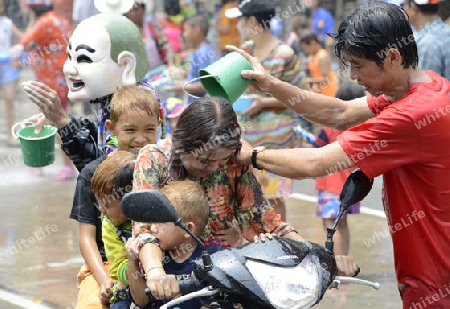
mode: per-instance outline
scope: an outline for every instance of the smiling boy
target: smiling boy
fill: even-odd
[[[108,272],[109,264],[107,260],[102,239],[102,225],[100,217],[100,211],[96,206],[103,200],[97,201],[91,189],[91,179],[98,166],[106,159],[107,155],[103,156],[85,166],[78,177],[70,218],[74,219],[79,222],[80,235],[79,239],[80,249],[86,263],[82,268],[78,276],[79,295],[76,308],[101,308],[97,295],[100,293],[103,304],[109,304],[110,290],[113,282]],[[120,89],[115,93],[111,101],[111,112],[110,119],[106,121],[106,125],[112,134],[117,138],[118,150],[127,152],[135,156],[144,145],[156,142],[159,123],[159,103],[153,95],[151,91],[139,86],[128,86]],[[114,192],[119,195],[123,192]]]

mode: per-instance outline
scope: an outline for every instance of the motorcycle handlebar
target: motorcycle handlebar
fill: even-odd
[[[182,295],[186,295],[186,294],[198,291],[207,286],[199,280],[192,274],[190,278],[186,280],[180,280],[178,281],[180,292]]]
[[[184,295],[194,292],[197,292],[207,286],[204,284],[199,280],[192,273],[192,275],[189,279],[183,280],[178,280],[179,288],[181,294]],[[150,297],[151,296],[151,292],[149,288],[145,288],[145,294]]]

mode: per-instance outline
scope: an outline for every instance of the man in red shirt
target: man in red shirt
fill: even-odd
[[[255,166],[283,176],[297,179],[319,177],[351,167],[358,167],[370,178],[384,174],[384,189],[383,200],[393,241],[395,264],[399,289],[403,302],[403,308],[450,308],[450,259],[448,255],[450,247],[450,82],[432,71],[422,71],[418,66],[417,46],[404,11],[396,5],[379,2],[363,6],[347,17],[340,25],[336,37],[336,54],[349,68],[350,77],[364,87],[371,94],[364,98],[346,101],[305,91],[276,79],[266,73],[258,61],[241,50],[230,47],[247,57],[254,67],[253,71],[242,71],[242,77],[256,79],[255,87],[270,94],[291,109],[310,121],[345,131],[339,136],[337,141],[321,148],[311,149],[304,148],[283,150],[243,149],[240,154],[241,163]]]

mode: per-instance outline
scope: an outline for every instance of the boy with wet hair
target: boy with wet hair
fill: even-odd
[[[122,151],[115,151],[108,156],[97,168],[92,178],[91,185],[94,194],[98,201],[99,209],[103,215],[102,226],[102,239],[105,246],[105,250],[106,256],[110,265],[109,272],[110,277],[115,281],[112,291],[110,300],[111,304],[110,308],[116,309],[123,308],[130,308],[132,301],[129,295],[128,288],[129,283],[127,275],[128,259],[125,250],[125,244],[129,237],[131,237],[132,223],[122,212],[121,205],[121,201],[124,195],[131,191],[133,178],[134,164],[133,156],[130,152]]]
[[[160,263],[153,266],[145,270],[145,277],[155,269],[163,268],[167,275],[160,277],[165,292],[169,292],[172,298],[180,296],[179,291],[178,280],[189,280],[194,268],[194,261],[200,258],[202,253],[202,249],[192,237],[185,231],[171,222],[153,223],[151,226],[152,233],[158,241],[160,249],[164,251],[164,255]],[[173,181],[159,189],[167,197],[187,226],[195,235],[200,237],[208,221],[209,215],[209,208],[208,198],[200,184],[190,181]],[[213,238],[208,238],[203,241],[207,251],[211,254],[226,249],[228,245]],[[127,246],[127,250],[130,272],[136,273],[140,270],[138,258],[132,253],[134,248],[131,239]],[[138,305],[139,305],[138,299],[148,299],[144,292],[146,285],[145,281],[141,278],[137,284],[143,289],[132,289],[132,295]],[[177,306],[183,309],[191,309],[203,308],[198,299],[192,299]],[[168,301],[156,297],[151,297],[150,303],[144,303],[144,305],[154,308],[158,308]],[[130,281],[130,289],[135,283]],[[221,308],[227,308],[231,308],[231,304],[227,307],[225,305]],[[137,291],[139,295],[133,293],[133,291]],[[131,276],[134,280],[137,276]]]
[[[124,195],[131,191],[134,167],[134,161],[130,152],[116,151],[110,155],[96,170],[92,179],[92,189],[99,202],[99,206],[104,218],[102,224],[102,237],[105,244],[105,250],[110,266],[110,276],[117,281],[113,288],[113,294],[111,300],[111,309],[128,309],[133,302],[141,308],[159,308],[165,301],[153,297],[149,298],[145,293],[146,283],[144,277],[156,268],[164,268],[168,275],[160,278],[165,287],[164,290],[171,290],[174,296],[179,294],[178,280],[188,280],[194,268],[194,261],[201,257],[202,250],[188,233],[176,226],[171,222],[152,224],[152,231],[159,244],[160,249],[165,252],[160,264],[145,270],[141,268],[138,258],[133,252],[135,240],[131,236],[131,221],[123,213],[121,207],[121,201]],[[207,223],[209,215],[209,208],[208,199],[201,185],[190,181],[175,181],[161,188],[161,192],[167,196],[186,225],[197,236],[201,235]],[[209,237],[204,243],[210,254],[225,249],[230,246]],[[182,304],[179,308],[201,308],[199,300],[191,300]]]
[[[98,166],[106,159],[108,155],[104,155],[90,163],[83,168],[78,176],[76,188],[70,218],[74,219],[79,222],[80,235],[79,239],[80,249],[85,261],[78,275],[78,283],[79,291],[76,309],[81,308],[102,308],[102,303],[109,306],[109,302],[113,280],[108,272],[110,264],[107,259],[102,238],[102,223],[100,217],[101,213],[97,206],[98,202],[91,189],[91,179]],[[147,144],[155,143],[160,120],[159,115],[159,102],[149,89],[139,86],[127,86],[116,91],[111,101],[110,119],[106,120],[106,125],[117,142],[118,150],[128,152],[136,156],[141,147]]]

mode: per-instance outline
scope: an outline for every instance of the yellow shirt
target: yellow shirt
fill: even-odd
[[[126,253],[125,244],[119,237],[117,233],[118,228],[131,231],[131,219],[122,224],[121,226],[117,227],[112,224],[110,220],[105,217],[102,222],[102,239],[104,243],[106,256],[108,261],[110,264],[109,274],[112,279],[116,280],[120,280],[124,285],[128,285],[128,281],[125,274],[126,267],[128,266],[128,259]]]

